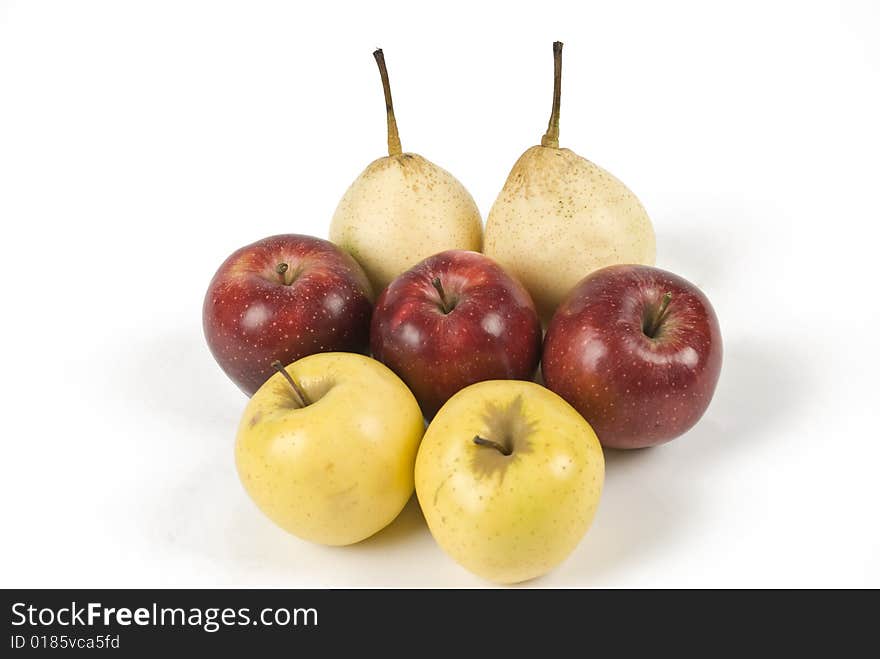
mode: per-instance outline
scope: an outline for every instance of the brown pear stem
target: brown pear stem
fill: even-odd
[[[394,112],[389,78],[383,52],[381,48],[374,51],[373,55],[378,65],[383,86],[387,117],[388,147],[389,156],[394,156],[402,153],[401,144]]]
[[[541,141],[541,145],[545,147],[555,148],[559,148],[559,125],[561,93],[562,53],[563,43],[556,40],[553,44],[554,66],[554,83],[553,102],[551,114],[547,130]]]
[[[309,405],[310,401],[294,378],[287,371],[281,362],[277,360],[271,363],[271,365],[275,370],[282,374],[290,386],[294,395],[295,401],[299,407],[305,407]]]
[[[474,437],[473,441],[476,445],[493,448],[500,452],[502,455],[507,456],[511,455],[512,451],[511,449],[495,441],[481,437],[478,435]]]
[[[651,322],[646,329],[647,336],[653,338],[656,334],[668,309],[669,304],[672,298],[672,292],[667,292],[663,297],[655,315]]]

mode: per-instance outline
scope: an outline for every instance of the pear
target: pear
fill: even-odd
[[[622,263],[652,265],[655,258],[655,237],[651,221],[638,199],[622,182],[600,167],[566,148],[559,148],[559,123],[561,88],[562,43],[553,43],[554,62],[554,97],[549,125],[540,145],[529,148],[514,165],[487,219],[484,252],[517,278],[532,295],[542,319],[546,323],[562,300],[578,281],[595,270],[609,265]]]
[[[372,162],[351,185],[339,203],[331,223],[329,234],[330,240],[349,252],[363,267],[377,293],[384,289],[394,278],[429,256],[450,249],[480,251],[482,244],[482,219],[473,198],[459,181],[448,172],[416,153],[403,153],[393,108],[389,79],[382,49],[374,51],[384,90],[387,117],[388,155]]]

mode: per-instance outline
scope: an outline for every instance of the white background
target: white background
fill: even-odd
[[[716,397],[702,422],[686,436],[660,449],[607,455],[607,484],[595,525],[569,560],[534,586],[880,586],[880,466],[877,261],[880,213],[880,11],[876,2],[654,2],[400,3],[151,2],[0,2],[0,226],[2,230],[2,418],[0,582],[5,586],[263,585],[268,586],[483,586],[435,546],[413,502],[388,529],[358,546],[332,549],[306,544],[276,528],[247,500],[235,473],[231,446],[245,399],[215,365],[200,334],[201,297],[216,267],[234,248],[275,232],[305,232],[324,236],[337,200],[356,175],[385,149],[385,117],[372,48],[385,48],[403,144],[453,172],[471,191],[485,216],[517,156],[542,136],[551,104],[551,40],[566,42],[560,142],[614,172],[640,196],[658,230],[658,264],[701,285],[719,312],[726,357]]]

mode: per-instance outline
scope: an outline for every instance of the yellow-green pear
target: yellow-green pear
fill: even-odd
[[[329,234],[331,240],[354,256],[364,269],[377,293],[401,273],[433,254],[450,249],[478,251],[482,248],[482,220],[474,200],[461,183],[448,172],[419,155],[402,152],[383,53],[380,48],[374,52],[383,84],[386,105],[389,155],[372,162],[352,184],[341,199],[333,217]]]
[[[529,148],[515,164],[487,219],[484,252],[520,280],[532,296],[545,323],[572,287],[589,273],[606,266],[620,263],[653,265],[655,258],[655,237],[651,221],[638,199],[622,182],[600,167],[566,148],[559,148],[559,123],[561,88],[562,43],[553,43],[554,60],[554,97],[549,125],[540,145]]]

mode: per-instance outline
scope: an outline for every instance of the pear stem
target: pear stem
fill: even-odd
[[[667,311],[670,302],[672,298],[672,292],[667,292],[663,297],[659,306],[652,320],[645,329],[645,333],[649,338],[654,338]]]
[[[551,114],[547,130],[541,141],[541,145],[545,147],[555,148],[559,148],[559,126],[561,91],[562,53],[563,43],[556,40],[553,44],[554,66],[554,83],[553,102]]]
[[[294,378],[289,374],[280,361],[276,360],[270,364],[275,370],[282,374],[290,386],[294,395],[295,401],[299,407],[307,407],[310,403],[309,399]]]
[[[402,153],[402,149],[395,117],[394,112],[389,78],[383,52],[381,48],[374,51],[373,55],[378,65],[383,86],[387,116],[388,146],[389,156],[394,156]]]
[[[503,456],[508,456],[512,454],[512,450],[506,446],[503,445],[498,442],[476,435],[473,439],[473,441],[476,445],[493,448],[500,452]]]

